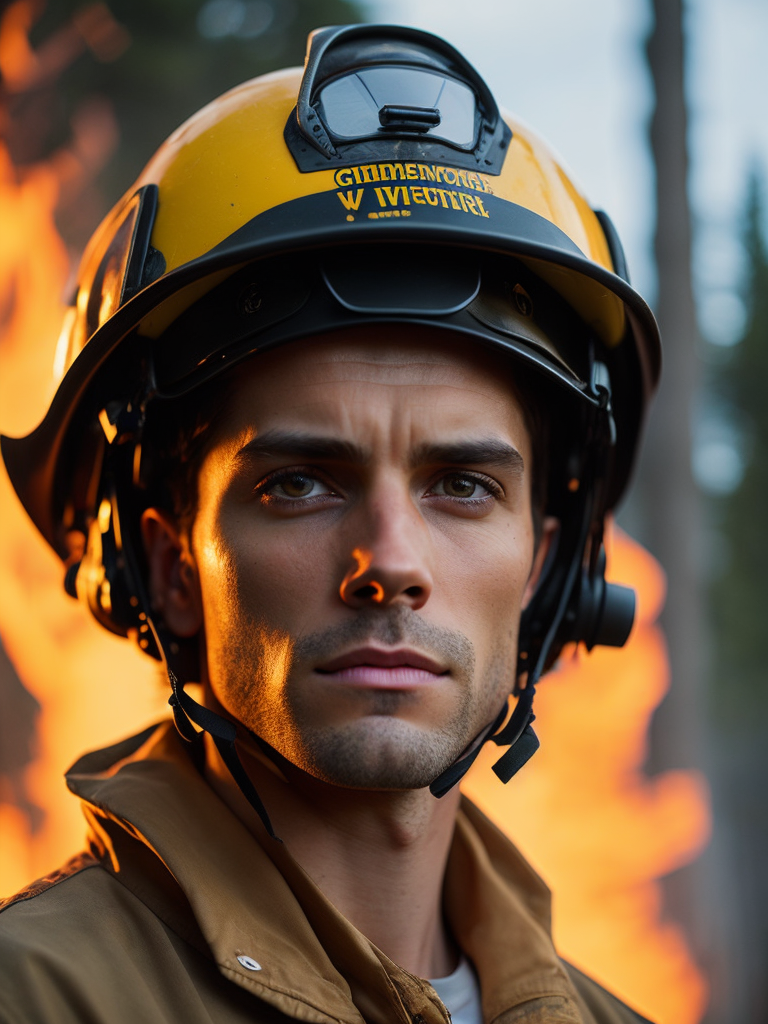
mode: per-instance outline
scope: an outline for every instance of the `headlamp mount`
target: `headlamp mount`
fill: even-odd
[[[333,26],[312,32],[297,103],[286,124],[284,139],[302,173],[384,160],[446,162],[454,166],[496,175],[500,173],[512,134],[502,118],[492,93],[472,65],[446,41],[421,31],[401,26]]]

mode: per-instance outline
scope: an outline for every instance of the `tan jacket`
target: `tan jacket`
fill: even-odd
[[[90,826],[90,850],[0,906],[0,1023],[11,1024],[286,1024],[447,1024],[449,1016],[430,984],[401,970],[340,915],[282,846],[271,842],[268,854],[199,774],[169,723],[120,744],[83,757],[68,774],[69,787],[81,797]],[[557,957],[550,936],[549,891],[504,836],[466,799],[460,812],[446,875],[446,911],[454,936],[479,973],[486,1024],[635,1024],[642,1019]]]

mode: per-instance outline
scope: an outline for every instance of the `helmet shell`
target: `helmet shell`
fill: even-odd
[[[622,253],[607,220],[594,212],[546,144],[512,116],[501,115],[481,78],[452,47],[428,33],[376,26],[325,29],[311,37],[307,66],[258,77],[224,94],[189,119],[161,147],[136,182],[97,229],[82,259],[74,303],[67,312],[56,361],[63,374],[45,420],[27,438],[2,440],[3,455],[14,487],[39,530],[64,559],[70,557],[69,529],[97,516],[100,490],[97,483],[104,447],[132,434],[124,421],[139,414],[129,395],[115,393],[116,366],[147,358],[171,367],[182,357],[174,324],[241,269],[256,262],[334,252],[383,253],[386,246],[413,247],[493,262],[510,258],[566,308],[590,349],[589,361],[608,366],[618,441],[599,515],[614,505],[627,484],[645,409],[660,372],[659,340],[653,315],[625,278]],[[327,110],[320,145],[312,134],[311,119],[323,121],[325,86],[353,80],[369,67],[384,68],[398,97],[411,73],[436,76],[471,91],[475,104],[473,139],[461,146],[423,127],[438,108],[385,102],[378,111],[382,128],[349,140],[332,134]],[[596,401],[595,379],[573,367],[535,322],[527,332],[525,307],[496,314],[511,295],[486,300],[468,293],[462,309],[414,309],[412,300],[360,308],[333,289],[325,269],[321,276],[352,322],[400,320],[435,323],[510,349],[586,401]],[[223,362],[203,356],[197,380],[220,370]],[[98,444],[83,441],[97,419],[102,426]],[[312,332],[306,325],[285,332],[273,343]],[[236,358],[244,358],[260,347],[257,338],[251,346],[239,344]]]

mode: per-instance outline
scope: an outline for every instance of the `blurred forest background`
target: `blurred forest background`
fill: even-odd
[[[707,290],[694,275],[693,250],[697,228],[689,197],[690,79],[686,72],[688,30],[697,6],[676,0],[647,0],[647,31],[636,41],[652,88],[646,140],[655,173],[656,225],[652,249],[658,274],[655,301],[666,349],[665,375],[632,499],[619,521],[659,559],[668,576],[668,597],[663,619],[670,651],[673,688],[653,720],[648,771],[693,767],[705,771],[712,789],[716,830],[708,850],[698,862],[666,879],[667,914],[683,924],[712,989],[707,1024],[763,1024],[768,1018],[768,875],[762,866],[768,843],[768,691],[762,644],[768,607],[768,400],[768,249],[765,238],[764,167],[744,165],[739,200],[741,220],[730,229],[740,241],[738,305],[727,337],[713,335],[706,316]],[[257,74],[303,61],[307,31],[319,25],[364,20],[401,21],[403,11],[396,3],[335,0],[57,0],[2,3],[3,31],[0,40],[0,142],[17,175],[48,160],[60,169],[56,221],[73,263],[102,215],[135,178],[149,155],[182,120],[223,90]],[[0,661],[0,800],[23,807],[32,821],[37,811],[24,797],[23,773],[33,754],[37,707],[7,657]],[[13,298],[0,287],[0,333],[10,315]],[[547,80],[544,60],[540,88],[569,88]],[[497,37],[505,26],[489,20],[488,31]],[[483,21],[483,3],[474,4],[473,19]],[[23,46],[34,49],[35,60],[23,60]],[[498,99],[514,109],[514,96]]]

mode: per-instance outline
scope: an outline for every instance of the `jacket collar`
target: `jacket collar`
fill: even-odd
[[[263,846],[204,780],[169,722],[123,743],[81,758],[66,775],[69,788],[84,801],[94,844],[107,865],[170,926],[209,951],[223,975],[291,1017],[316,1024],[336,1021],[345,1024],[409,1024],[420,1019],[426,1024],[443,1024],[447,1017],[431,986],[393,964],[338,912],[285,849],[268,838]],[[511,1008],[536,998],[561,997],[579,1020],[574,989],[556,955],[550,938],[550,899],[548,889],[509,842],[469,801],[463,800],[446,873],[446,913],[456,939],[479,972],[486,1021],[502,1020]]]

